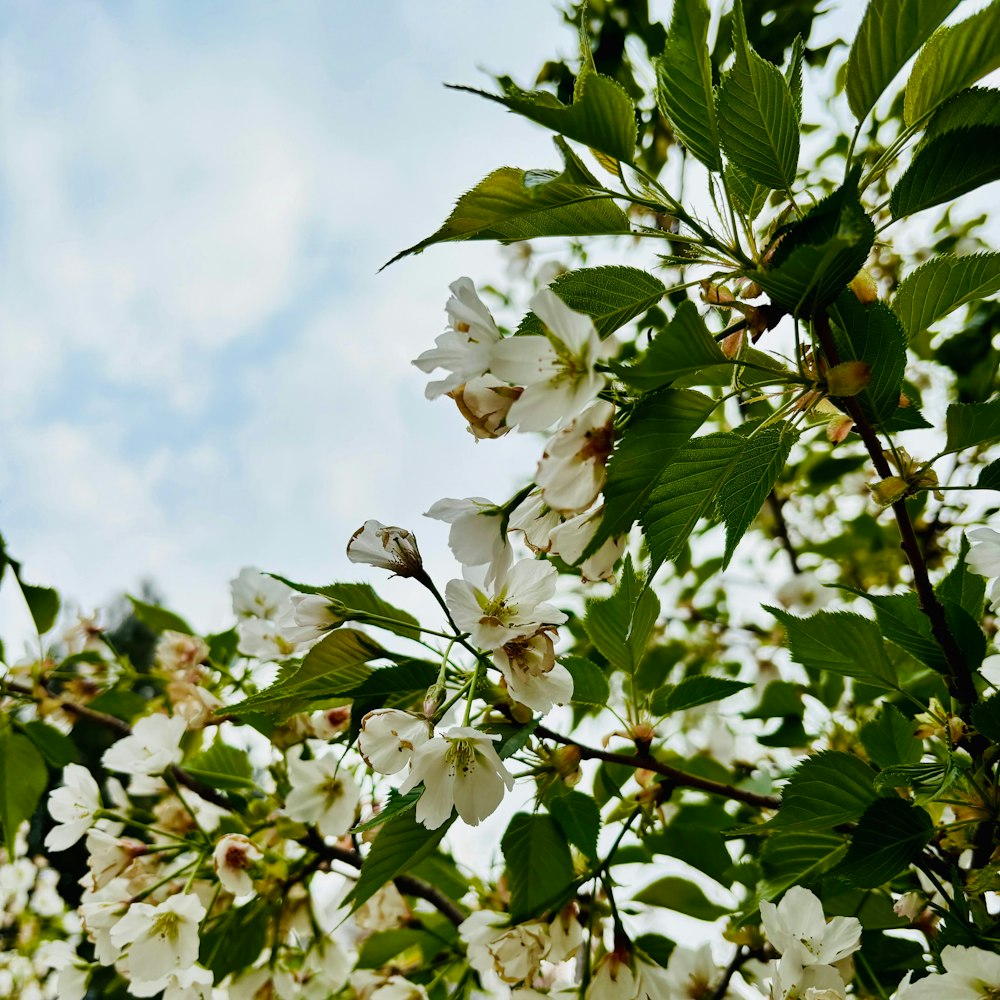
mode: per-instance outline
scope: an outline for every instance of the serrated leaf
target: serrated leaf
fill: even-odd
[[[943,603],[952,603],[958,605],[977,622],[981,619],[985,600],[986,582],[982,576],[969,570],[967,563],[969,544],[967,537],[963,534],[958,557],[952,568],[936,587],[934,592]]]
[[[390,788],[387,799],[380,811],[367,820],[352,828],[351,834],[359,834],[383,825],[396,814],[412,810],[423,793],[425,786],[421,783],[405,794],[400,794],[397,788]]]
[[[978,403],[952,403],[946,411],[946,443],[945,454],[988,443],[1000,439],[1000,396],[986,402]]]
[[[213,788],[228,790],[237,790],[255,787],[252,769],[247,753],[217,739],[207,748],[193,757],[185,763],[185,770]]]
[[[857,188],[859,172],[856,168],[842,186],[818,203],[801,219],[783,228],[767,268],[748,271],[747,276],[761,285],[773,302],[798,316],[807,316],[833,302],[865,263],[875,237],[874,224],[861,206]]]
[[[961,91],[938,108],[930,119],[916,148],[920,149],[930,141],[956,129],[973,127],[980,125],[1000,125],[1000,89],[978,87]]]
[[[834,833],[810,832],[777,832],[767,838],[761,852],[761,866],[764,878],[759,887],[760,898],[770,900],[775,898],[793,885],[809,886],[843,857],[847,849],[846,838]]]
[[[53,628],[59,612],[60,601],[58,593],[52,588],[41,586],[30,585],[20,581],[21,590],[38,633],[43,636]]]
[[[136,618],[155,632],[172,631],[190,635],[194,634],[192,628],[183,618],[171,611],[158,605],[149,604],[129,595],[129,600]]]
[[[900,319],[910,340],[962,305],[991,295],[1000,290],[1000,253],[979,253],[960,257],[938,256],[919,267],[901,282],[892,301],[892,307]]]
[[[615,669],[633,674],[641,661],[652,629],[660,610],[659,600],[643,579],[635,574],[630,556],[626,556],[615,592],[610,598],[591,599],[586,602],[586,612],[583,623],[585,631],[593,644]]]
[[[646,391],[658,389],[684,375],[692,374],[710,365],[727,364],[728,360],[708,330],[695,305],[691,300],[685,300],[678,308],[668,324],[653,339],[648,349],[638,362],[628,365],[614,364],[610,365],[617,376],[628,385]]]
[[[34,815],[48,782],[48,772],[44,759],[39,751],[26,736],[11,731],[9,727],[0,724],[0,830],[6,843],[9,859],[14,862],[15,838],[21,823]]]
[[[710,14],[706,0],[676,0],[664,51],[654,62],[657,76],[657,102],[660,110],[687,149],[709,169],[715,171],[722,170],[719,134],[715,116],[714,95],[711,64],[707,42]]]
[[[902,325],[894,312],[882,301],[864,305],[849,291],[843,291],[830,311],[837,327],[834,332],[839,352],[843,361],[861,361],[868,365],[871,379],[859,396],[859,402],[866,415],[876,424],[883,424],[898,410],[906,366],[906,336]]]
[[[391,707],[401,707],[417,699],[422,699],[429,687],[434,684],[438,674],[438,667],[425,661],[417,660],[405,660],[392,666],[382,667],[374,670],[349,692],[351,696],[359,699],[378,698]]]
[[[397,254],[386,266],[437,243],[467,240],[494,240],[506,243],[546,236],[567,236],[621,234],[630,232],[628,218],[601,189],[565,181],[554,171],[525,171],[511,167],[503,167],[488,175],[474,188],[461,197],[445,223],[432,235]]]
[[[934,823],[926,811],[898,798],[885,798],[872,803],[861,817],[843,861],[834,872],[853,885],[863,888],[876,888],[884,884],[915,860],[934,833]]]
[[[600,336],[605,338],[658,303],[667,290],[662,281],[640,268],[616,265],[577,269],[558,276],[549,286],[572,310],[590,315]],[[518,327],[517,335],[544,335],[543,324],[533,312],[529,312]]]
[[[558,660],[569,672],[573,679],[573,688],[572,703],[603,707],[607,705],[610,693],[607,679],[600,667],[584,657],[574,656],[563,656]]]
[[[1000,459],[997,459],[982,469],[975,485],[977,489],[983,489],[1000,490]]]
[[[384,649],[368,636],[353,629],[341,628],[328,634],[308,652],[299,666],[282,673],[270,687],[226,709],[228,714],[241,715],[260,711],[279,718],[301,710],[313,702],[349,694],[371,675],[372,669],[367,663],[386,655]]]
[[[890,194],[890,208],[894,218],[898,219],[951,200],[994,180],[1000,179],[1000,126],[981,126],[972,128],[961,128],[947,133],[928,143],[916,152],[910,165],[900,178]]]
[[[949,668],[943,651],[934,638],[931,630],[929,617],[922,612],[917,594],[913,592],[895,595],[872,595],[858,589],[855,593],[869,601],[873,606],[878,624],[885,638],[899,646],[920,662],[940,673],[947,673]]]
[[[549,811],[558,824],[568,842],[577,847],[590,859],[596,859],[601,820],[600,811],[595,800],[589,795],[576,791],[571,791],[564,795],[553,798],[549,806]]]
[[[797,35],[793,43],[787,66],[784,74],[792,99],[797,125],[801,126],[802,108],[804,43],[801,35]]]
[[[875,778],[874,785],[877,791],[882,792],[897,788],[911,787],[919,798],[925,801],[931,801],[952,786],[962,772],[956,761],[953,757],[947,763],[935,762],[895,765],[884,768]]]
[[[524,91],[505,76],[497,78],[503,93],[494,94],[466,86],[451,86],[456,90],[475,94],[506,106],[510,110],[566,137],[580,142],[619,161],[631,163],[634,157],[637,128],[634,106],[626,91],[615,81],[594,71],[585,64],[577,76],[572,104],[566,106],[548,91]]]
[[[711,902],[697,885],[685,879],[675,876],[667,876],[657,880],[634,895],[633,899],[637,902],[670,909],[704,921],[713,921],[730,913],[728,907]]]
[[[418,823],[412,810],[405,810],[397,813],[380,828],[362,865],[359,877],[348,898],[355,911],[392,879],[413,867],[436,849],[455,820],[455,813],[438,828],[430,830]]]
[[[717,111],[721,141],[728,159],[746,176],[772,189],[790,190],[795,180],[799,153],[799,132],[794,103],[788,84],[778,68],[765,60],[749,47],[741,0],[736,0],[733,16],[735,63],[723,79],[717,95]]]
[[[870,0],[849,55],[846,70],[846,90],[851,110],[859,121],[863,120],[907,61],[958,4],[958,0]]]
[[[685,678],[676,685],[663,688],[656,692],[651,703],[651,709],[655,715],[663,715],[722,700],[753,685],[748,683],[707,675],[698,675]]]
[[[996,1],[956,25],[938,28],[930,37],[917,57],[907,83],[904,102],[904,117],[907,125],[912,125],[945,101],[1000,66],[1000,46],[996,43],[1000,34],[1000,0]]]
[[[605,514],[591,547],[601,544],[607,538],[628,531],[646,506],[654,487],[678,451],[702,425],[716,405],[714,400],[693,390],[666,389],[653,395],[637,406],[608,463],[606,484],[604,488]]]
[[[923,751],[922,741],[915,737],[915,724],[905,717],[892,704],[884,703],[881,707],[877,718],[864,724],[860,730],[860,738],[871,760],[880,768],[904,764],[913,764],[919,761]]]
[[[679,859],[725,885],[731,884],[732,859],[725,845],[724,832],[734,825],[733,819],[717,802],[702,804],[681,804],[666,828],[649,833],[642,841],[649,851]]]
[[[267,945],[267,935],[272,915],[270,907],[265,899],[257,898],[242,906],[224,908],[218,916],[208,922],[201,932],[199,962],[213,973],[216,982],[220,982],[231,973],[238,972],[251,966]]]
[[[798,437],[798,431],[791,425],[783,421],[765,428],[747,437],[745,448],[732,471],[725,480],[725,488],[717,494],[715,503],[717,515],[726,524],[726,545],[723,560],[723,569],[728,566],[739,542],[753,522],[783,469],[794,443]]]
[[[826,670],[863,680],[867,683],[893,690],[899,689],[895,670],[887,655],[880,628],[875,622],[854,613],[843,611],[834,612],[822,611],[807,618],[800,618],[780,609],[765,605],[764,609],[770,612],[785,627],[789,649],[794,660],[809,668]]]
[[[996,694],[974,706],[972,710],[972,721],[978,731],[993,743],[1000,744],[1000,694]]]
[[[501,847],[506,863],[511,893],[510,912],[512,921],[518,922],[539,914],[561,902],[574,880],[574,870],[566,839],[555,819],[548,815],[519,813],[512,818],[502,838]]]
[[[751,223],[757,218],[766,203],[770,188],[765,185],[760,184],[745,176],[732,163],[727,163],[724,173],[726,189],[739,210]]]

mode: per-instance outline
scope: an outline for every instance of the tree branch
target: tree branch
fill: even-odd
[[[582,759],[596,759],[651,771],[667,778],[674,787],[688,788],[727,798],[760,808],[780,809],[781,799],[776,796],[760,794],[685,772],[666,764],[649,754],[630,755],[588,747],[569,737],[554,732],[542,726],[537,726],[533,733],[538,737],[577,748]]]

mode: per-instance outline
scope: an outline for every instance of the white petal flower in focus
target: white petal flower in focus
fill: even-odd
[[[592,404],[569,424],[557,432],[547,443],[536,473],[536,482],[541,489],[544,501],[549,507],[564,515],[572,515],[589,508],[599,495],[606,478],[606,462],[612,451],[614,406],[602,400]]]
[[[598,549],[581,562],[581,557],[598,529],[605,510],[603,505],[594,510],[585,512],[567,520],[552,530],[550,537],[551,552],[557,555],[570,566],[578,566],[583,582],[614,580],[614,567],[624,552],[627,540],[626,533],[606,539]]]
[[[471,279],[463,276],[449,286],[452,294],[446,305],[450,325],[448,330],[435,340],[435,347],[421,354],[412,364],[428,374],[440,367],[449,373],[447,377],[429,383],[426,389],[427,398],[432,399],[457,388],[470,379],[483,376],[489,369],[494,345],[501,340],[501,336],[489,311],[478,295]]]
[[[975,572],[983,576],[996,578],[990,593],[991,606],[996,610],[1000,605],[1000,532],[984,527],[980,527],[967,532],[972,544],[966,558],[968,566]]]
[[[508,541],[504,527],[504,511],[486,498],[474,497],[463,499],[443,499],[435,502],[424,516],[451,524],[449,547],[458,562],[465,566],[490,566],[485,580],[488,585],[508,571],[513,559],[513,551]]]
[[[555,705],[568,703],[573,694],[573,678],[565,667],[556,663],[552,638],[544,631],[540,631],[533,636],[516,638],[493,652],[494,662],[501,672],[513,699],[537,712],[547,712]]]
[[[511,790],[514,780],[496,753],[492,743],[500,737],[485,734],[469,727],[454,727],[424,743],[414,751],[409,775],[399,790],[405,793],[423,781],[425,788],[416,806],[416,820],[429,829],[436,829],[450,817],[453,806],[468,825],[475,826],[494,812],[504,795],[504,788]]]
[[[118,948],[128,947],[129,964],[133,982],[155,983],[165,980],[178,970],[192,968],[197,961],[199,950],[199,925],[207,910],[193,893],[178,893],[170,896],[157,906],[144,903],[133,903],[125,914],[110,931],[111,942]],[[165,987],[165,982],[154,993]]]
[[[769,942],[784,956],[790,956],[805,966],[817,964],[830,965],[851,954],[860,947],[861,923],[854,917],[835,917],[827,922],[819,899],[810,891],[800,886],[794,886],[786,892],[778,906],[763,900],[760,907],[763,926]]]
[[[99,787],[88,769],[80,764],[68,763],[63,770],[63,785],[50,792],[48,803],[49,813],[58,824],[49,831],[45,839],[45,845],[49,850],[58,851],[65,850],[77,843],[95,822],[96,814],[102,807]]]
[[[292,819],[314,824],[324,836],[339,837],[348,831],[353,824],[361,791],[347,767],[340,767],[337,759],[330,755],[311,760],[304,760],[292,753],[288,754],[288,777],[292,787],[286,799],[285,811]]]
[[[213,866],[223,887],[235,896],[248,896],[255,893],[253,882],[249,870],[263,859],[263,853],[248,837],[238,834],[225,834],[217,843],[213,853]]]
[[[551,545],[550,534],[562,521],[560,515],[545,504],[540,490],[534,490],[512,513],[509,523],[509,530],[523,531],[525,544],[536,553],[549,552]]]
[[[424,575],[423,566],[415,538],[412,533],[402,528],[384,525],[372,518],[353,534],[347,546],[347,555],[350,561],[370,565],[389,570],[400,576],[407,577]]]
[[[992,1000],[1000,989],[1000,955],[980,948],[948,945],[941,952],[941,963],[945,971],[938,974],[932,974],[914,983],[903,986],[896,995],[896,1000],[982,1000]]]
[[[511,406],[506,422],[525,431],[541,431],[573,417],[592,401],[606,384],[606,379],[595,371],[594,366],[605,350],[590,317],[575,311],[547,287],[538,292],[530,301],[531,308],[547,328],[547,336],[514,336],[503,339],[494,347],[491,371],[500,378],[525,388],[523,393]]]
[[[523,392],[521,387],[511,386],[489,374],[472,379],[448,392],[449,396],[454,400],[460,412],[468,423],[467,430],[477,440],[496,439],[508,433],[512,429],[507,422],[510,408]]]
[[[183,753],[179,746],[186,727],[183,717],[156,713],[139,720],[133,728],[132,734],[114,743],[102,756],[102,763],[110,770],[135,775],[156,775],[181,761]]]
[[[532,635],[545,625],[559,625],[567,620],[568,615],[546,602],[554,595],[558,574],[554,566],[542,561],[525,559],[514,564],[506,574],[498,574],[491,587],[480,587],[467,580],[453,580],[448,583],[445,595],[447,605],[459,627],[470,633],[471,641],[482,649],[495,650],[518,637]]]
[[[374,770],[384,774],[397,773],[410,762],[413,752],[431,737],[431,727],[426,720],[396,709],[377,709],[366,714],[362,722],[358,740],[358,749],[364,759]]]
[[[348,608],[342,603],[324,595],[295,593],[289,598],[289,608],[284,618],[279,622],[283,637],[290,642],[298,644],[315,642],[327,632],[343,624],[348,618],[344,615]]]

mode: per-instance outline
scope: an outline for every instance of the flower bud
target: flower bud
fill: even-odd
[[[862,268],[848,285],[850,289],[862,304],[870,304],[877,300],[878,294],[878,288],[877,283],[873,277],[866,269]]]
[[[415,537],[411,532],[398,527],[386,526],[370,518],[353,535],[347,546],[347,555],[351,562],[367,564],[393,571],[396,575],[406,577],[424,576],[424,572],[421,558]]]
[[[848,361],[837,365],[828,371],[826,378],[827,390],[830,396],[843,397],[856,395],[867,387],[871,379],[871,366],[865,362],[857,361]]]
[[[831,419],[827,424],[826,433],[827,438],[831,443],[836,444],[843,442],[849,434],[854,424],[853,418],[849,416],[845,415]]]

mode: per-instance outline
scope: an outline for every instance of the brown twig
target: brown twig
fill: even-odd
[[[760,794],[685,772],[671,766],[648,754],[630,755],[588,747],[569,737],[554,732],[539,725],[534,732],[537,737],[575,747],[583,759],[595,759],[648,770],[663,776],[675,787],[688,788],[727,798],[760,808],[777,809],[781,806],[780,797]]]
[[[775,523],[775,534],[788,557],[791,569],[796,576],[801,573],[796,551],[789,535],[788,526],[783,513],[784,503],[773,490],[767,496],[766,501],[768,508],[771,513]]]

